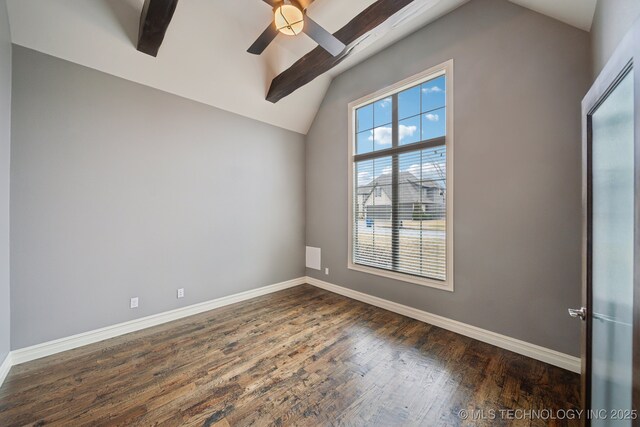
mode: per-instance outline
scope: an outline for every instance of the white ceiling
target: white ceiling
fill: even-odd
[[[13,43],[158,89],[304,134],[308,131],[332,78],[347,69],[421,27],[467,2],[469,0],[415,0],[422,3],[421,9],[386,34],[372,36],[345,61],[329,72],[275,104],[264,100],[272,78],[287,68],[316,45],[305,36],[289,37],[281,35],[258,57],[245,51],[273,18],[270,7],[260,0],[187,0],[179,3],[157,58],[140,53],[135,49],[140,13],[144,0],[7,0]],[[333,33],[376,0],[316,0],[309,9],[309,16]],[[580,6],[597,0],[510,0],[582,28],[590,7]]]
[[[596,4],[598,0],[509,0],[514,3],[554,18],[558,20],[586,31],[590,31],[595,10]],[[616,1],[614,0],[605,0],[608,1]]]
[[[418,15],[353,55],[339,66],[275,104],[264,100],[272,78],[287,68],[316,45],[306,36],[290,37],[279,35],[261,56],[249,55],[246,50],[273,18],[270,7],[260,0],[187,0],[179,3],[157,58],[140,53],[134,48],[143,0],[9,0],[8,5],[13,43],[136,82],[301,133],[307,132],[333,76],[467,1],[463,0],[419,0],[426,5]],[[317,0],[308,9],[309,16],[333,33],[375,0]]]

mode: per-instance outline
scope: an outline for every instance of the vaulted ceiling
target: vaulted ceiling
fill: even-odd
[[[469,0],[414,0],[420,4],[415,13],[404,18],[388,31],[372,35],[337,66],[274,104],[265,99],[271,80],[317,46],[307,37],[289,37],[281,35],[258,57],[245,51],[273,18],[271,8],[260,0],[191,0],[179,2],[157,57],[146,55],[136,50],[140,15],[144,0],[9,0],[8,5],[13,43],[171,93],[301,133],[306,133],[333,77],[421,27],[467,2]],[[590,28],[596,0],[510,0],[586,30]],[[333,34],[376,0],[316,0],[308,9],[308,15]]]

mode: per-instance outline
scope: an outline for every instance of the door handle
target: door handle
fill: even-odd
[[[586,318],[587,311],[585,307],[581,307],[580,309],[568,309],[569,315],[572,317],[576,318],[580,318],[581,320],[585,320]]]

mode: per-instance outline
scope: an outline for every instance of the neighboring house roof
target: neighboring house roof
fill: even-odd
[[[438,182],[433,180],[425,180],[421,181],[411,173],[406,171],[399,172],[399,203],[416,203],[427,202],[421,196],[421,189],[428,188],[443,188]],[[391,201],[391,182],[392,178],[391,173],[384,173],[366,185],[358,187],[357,192],[358,195],[369,195],[377,187],[381,187],[383,191]]]
[[[369,195],[371,192],[373,188],[371,185],[371,183],[370,183],[365,186],[359,186],[357,189],[357,194],[360,195]]]

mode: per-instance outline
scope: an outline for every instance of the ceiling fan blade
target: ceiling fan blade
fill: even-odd
[[[339,55],[346,47],[345,45],[317,23],[310,18],[305,13],[304,20],[304,24],[303,32],[304,32],[317,43],[332,55],[335,56]]]
[[[278,33],[277,29],[275,27],[274,23],[271,23],[248,49],[247,52],[257,55],[260,55],[273,40],[274,40]]]
[[[264,2],[268,4],[272,7],[275,8],[277,4],[281,3],[282,0],[263,0]]]

